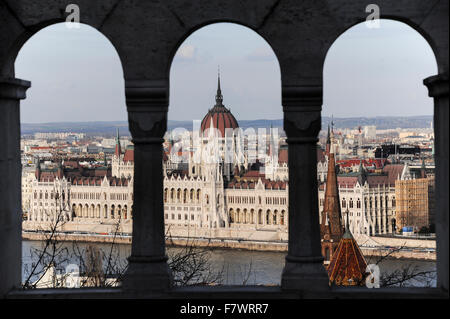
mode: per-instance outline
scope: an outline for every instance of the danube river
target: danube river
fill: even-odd
[[[236,250],[214,249],[203,255],[213,273],[221,273],[221,283],[232,285],[279,285],[282,271],[284,263],[285,253]],[[60,244],[56,260],[57,268],[64,269],[67,264],[72,263],[79,264],[80,255],[84,254],[88,246],[93,246],[98,250],[104,252],[107,256],[111,255],[114,260],[117,256],[117,264],[124,265],[131,251],[131,245],[127,244],[115,244],[112,255],[110,253],[112,244],[73,243],[68,242]],[[400,271],[407,266],[414,268],[414,272],[427,272],[436,270],[436,263],[432,261],[406,260],[399,260],[391,259],[382,261],[379,265],[381,273],[388,274],[396,271]],[[43,242],[37,241],[30,241],[24,240],[22,247],[23,266],[22,268],[23,280],[25,280],[31,268],[38,261],[38,256],[34,252],[43,246]],[[169,257],[173,256],[181,251],[181,248],[169,247],[168,252]],[[410,281],[408,285],[421,286],[428,285],[423,282]],[[434,273],[429,284],[435,286],[436,282]],[[370,257],[366,259],[368,263],[374,262],[375,259]]]

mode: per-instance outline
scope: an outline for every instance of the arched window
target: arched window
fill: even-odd
[[[167,203],[168,190],[166,187],[164,190],[164,203]]]

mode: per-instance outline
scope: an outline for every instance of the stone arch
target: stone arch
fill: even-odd
[[[386,21],[393,21],[401,23],[409,27],[417,32],[428,44],[432,50],[436,63],[438,66],[438,72],[441,73],[446,67],[448,71],[448,57],[444,58],[439,44],[436,40],[440,37],[433,29],[435,27],[430,27],[433,23],[429,25],[424,25],[422,20],[416,20],[416,18],[408,15],[410,14],[400,15],[394,10],[390,11],[388,7],[383,6],[383,10],[380,10],[380,22]],[[363,18],[355,16],[347,20],[349,24],[343,25],[339,28],[335,29],[334,34],[330,39],[331,40],[327,50],[338,40],[340,36],[349,30],[358,25],[366,22],[364,16]],[[437,14],[438,10],[437,8],[433,8],[434,14]],[[448,47],[447,49],[447,56],[448,54]]]
[[[0,75],[5,75],[14,76],[14,63],[20,51],[26,43],[29,40],[38,33],[49,27],[65,23],[65,17],[60,14],[46,12],[41,14],[38,22],[34,22],[32,27],[24,29],[20,29],[19,33],[14,34],[16,36],[11,38],[13,42],[9,48],[10,53],[6,58],[3,65],[0,63]],[[96,21],[91,20],[86,22],[82,14],[80,16],[80,26],[92,28],[102,36],[114,49],[120,62],[122,69],[122,73],[124,72],[123,63],[124,59],[120,56],[123,56],[119,47],[113,41],[113,35],[100,30],[96,26],[100,20]],[[92,7],[88,9],[96,12],[99,8]],[[41,10],[46,10],[43,6]],[[101,18],[97,15],[97,19]]]
[[[185,41],[189,37],[201,29],[217,24],[225,23],[241,27],[245,32],[249,31],[253,32],[263,39],[263,40],[270,48],[275,57],[278,62],[279,71],[281,69],[280,62],[279,54],[277,54],[277,51],[282,51],[282,49],[278,50],[277,47],[277,41],[272,41],[269,34],[266,34],[263,30],[256,28],[256,25],[252,25],[247,18],[238,19],[240,18],[236,18],[234,19],[206,19],[193,26],[183,31],[179,35],[177,39],[172,43],[169,55],[169,57],[166,61],[166,68],[165,73],[170,79],[170,73],[174,58],[178,50],[182,45]]]
[[[124,58],[128,55],[130,61],[126,61],[125,78],[134,80],[129,81],[129,87],[143,89],[135,91],[143,92],[151,91],[149,101],[164,104],[167,97],[166,77],[163,70],[171,64],[166,62],[182,36],[191,30],[207,23],[227,20],[231,22],[247,21],[247,24],[264,33],[271,34],[272,44],[280,49],[283,82],[286,86],[283,90],[283,98],[290,104],[296,107],[302,105],[301,90],[308,86],[321,85],[320,62],[313,58],[317,54],[325,54],[327,43],[331,45],[333,38],[355,23],[364,20],[365,14],[359,7],[357,1],[344,3],[328,1],[325,6],[314,7],[306,12],[314,14],[310,17],[303,14],[305,5],[302,1],[288,3],[281,1],[275,2],[273,6],[255,6],[253,2],[245,2],[233,0],[226,6],[221,6],[219,11],[214,0],[207,6],[203,0],[188,6],[163,7],[156,7],[152,1],[139,6],[124,6],[123,2],[118,4],[118,10],[113,11],[113,2],[104,6],[87,5],[87,10],[91,13],[86,17],[91,25],[96,25],[110,32],[111,38],[122,44],[121,53],[129,49],[131,54],[123,54]],[[448,19],[439,14],[448,11],[448,1],[430,2],[417,1],[403,2],[392,1],[383,3],[382,17],[390,17],[406,21],[426,30],[439,50],[438,65],[440,74],[448,72]],[[14,50],[18,36],[24,39],[41,28],[48,21],[62,22],[62,14],[54,5],[43,2],[42,6],[25,6],[18,0],[19,11],[16,18],[10,8],[0,7],[7,21],[13,21],[17,28],[11,28],[11,22],[0,26],[0,34],[11,32],[0,49],[0,73],[7,78],[14,77],[13,64],[14,59],[2,53],[7,50]],[[129,120],[136,126],[135,137],[144,138],[154,133],[146,134],[131,115]],[[19,187],[12,187],[11,191],[2,192],[6,198],[18,198]],[[309,123],[300,121],[303,126],[299,125],[299,131],[305,133],[306,139],[312,135],[305,129]],[[438,279],[438,285],[448,289],[448,269],[443,281]],[[152,39],[155,44],[132,45],[134,40],[141,43],[143,39]],[[282,286],[296,286],[295,281],[286,276]],[[445,191],[448,187],[448,175],[441,178],[441,183]],[[440,213],[448,211],[448,202],[443,201]],[[126,21],[122,28],[114,28],[116,21]],[[291,129],[295,132],[296,126],[287,121],[286,130]],[[448,140],[448,133],[439,131],[443,139]],[[309,35],[315,28],[317,22],[317,37]],[[150,71],[140,71],[141,66],[147,64]],[[448,85],[448,77],[436,79]],[[299,249],[290,247],[290,253],[298,254]],[[125,19],[129,16],[148,18],[146,19]],[[148,56],[140,55],[138,49],[148,52]],[[448,146],[442,146],[444,154],[448,154]],[[437,106],[448,106],[448,88],[447,101]],[[448,159],[443,158],[444,172]],[[17,124],[11,123],[12,129],[18,128]],[[301,73],[308,74],[309,78],[301,77]],[[294,34],[299,36],[286,37],[285,34]],[[293,220],[295,228],[301,223]],[[130,35],[130,40],[125,40],[125,34]],[[152,127],[157,128],[160,122],[156,122]],[[291,197],[290,202],[300,204]],[[6,145],[11,152],[8,139]],[[302,33],[302,26],[308,31]],[[302,68],[306,63],[312,66]],[[444,228],[443,234],[449,234]],[[14,278],[21,278],[14,273]],[[154,71],[153,77],[148,75]],[[289,185],[293,189],[297,188],[293,185]],[[316,69],[320,71],[307,72]],[[289,133],[294,137],[300,136]],[[141,236],[134,238],[139,240]],[[168,38],[166,43],[164,37]]]

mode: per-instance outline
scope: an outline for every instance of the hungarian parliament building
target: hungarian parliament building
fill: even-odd
[[[171,142],[164,150],[163,162],[164,186],[163,196],[165,225],[168,232],[178,236],[189,236],[231,238],[274,241],[287,240],[288,232],[288,195],[289,191],[288,174],[288,150],[284,140],[271,138],[263,161],[253,161],[236,146],[234,135],[228,136],[227,131],[239,129],[238,122],[228,108],[224,107],[219,78],[215,104],[202,120],[198,134],[200,141],[198,149],[173,152]],[[104,233],[110,233],[118,224],[121,233],[132,233],[134,152],[132,145],[122,151],[119,134],[117,134],[114,154],[109,165],[105,159],[104,164],[86,168],[79,161],[68,158],[45,166],[37,158],[34,170],[22,170],[22,207],[24,214],[23,228],[30,230],[42,229],[60,216],[64,219],[63,230]],[[395,226],[395,181],[399,179],[412,179],[411,173],[406,164],[386,164],[371,172],[361,163],[354,171],[338,175],[337,180],[342,211],[348,211],[349,226],[353,234],[371,235],[392,233]],[[334,148],[333,135],[329,130],[326,149],[318,148],[319,214],[322,214],[330,153]],[[180,153],[186,155],[188,160],[180,163],[173,158]],[[225,145],[231,145],[231,157],[226,161]],[[204,160],[215,154],[216,160]]]

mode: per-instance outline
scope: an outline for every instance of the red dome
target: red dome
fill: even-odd
[[[206,130],[210,128],[212,122],[213,127],[220,131],[222,137],[226,136],[225,135],[225,129],[228,128],[234,129],[239,127],[237,121],[230,111],[226,108],[224,106],[220,107],[214,106],[205,116],[201,124],[201,128],[202,134]]]
[[[211,124],[214,128],[218,129],[222,137],[226,136],[225,135],[225,130],[228,128],[235,129],[239,127],[238,122],[230,111],[222,104],[223,98],[221,93],[220,84],[220,77],[218,80],[218,87],[216,97],[216,105],[211,109],[208,112],[203,119],[201,125],[201,132],[203,133],[210,128]]]

